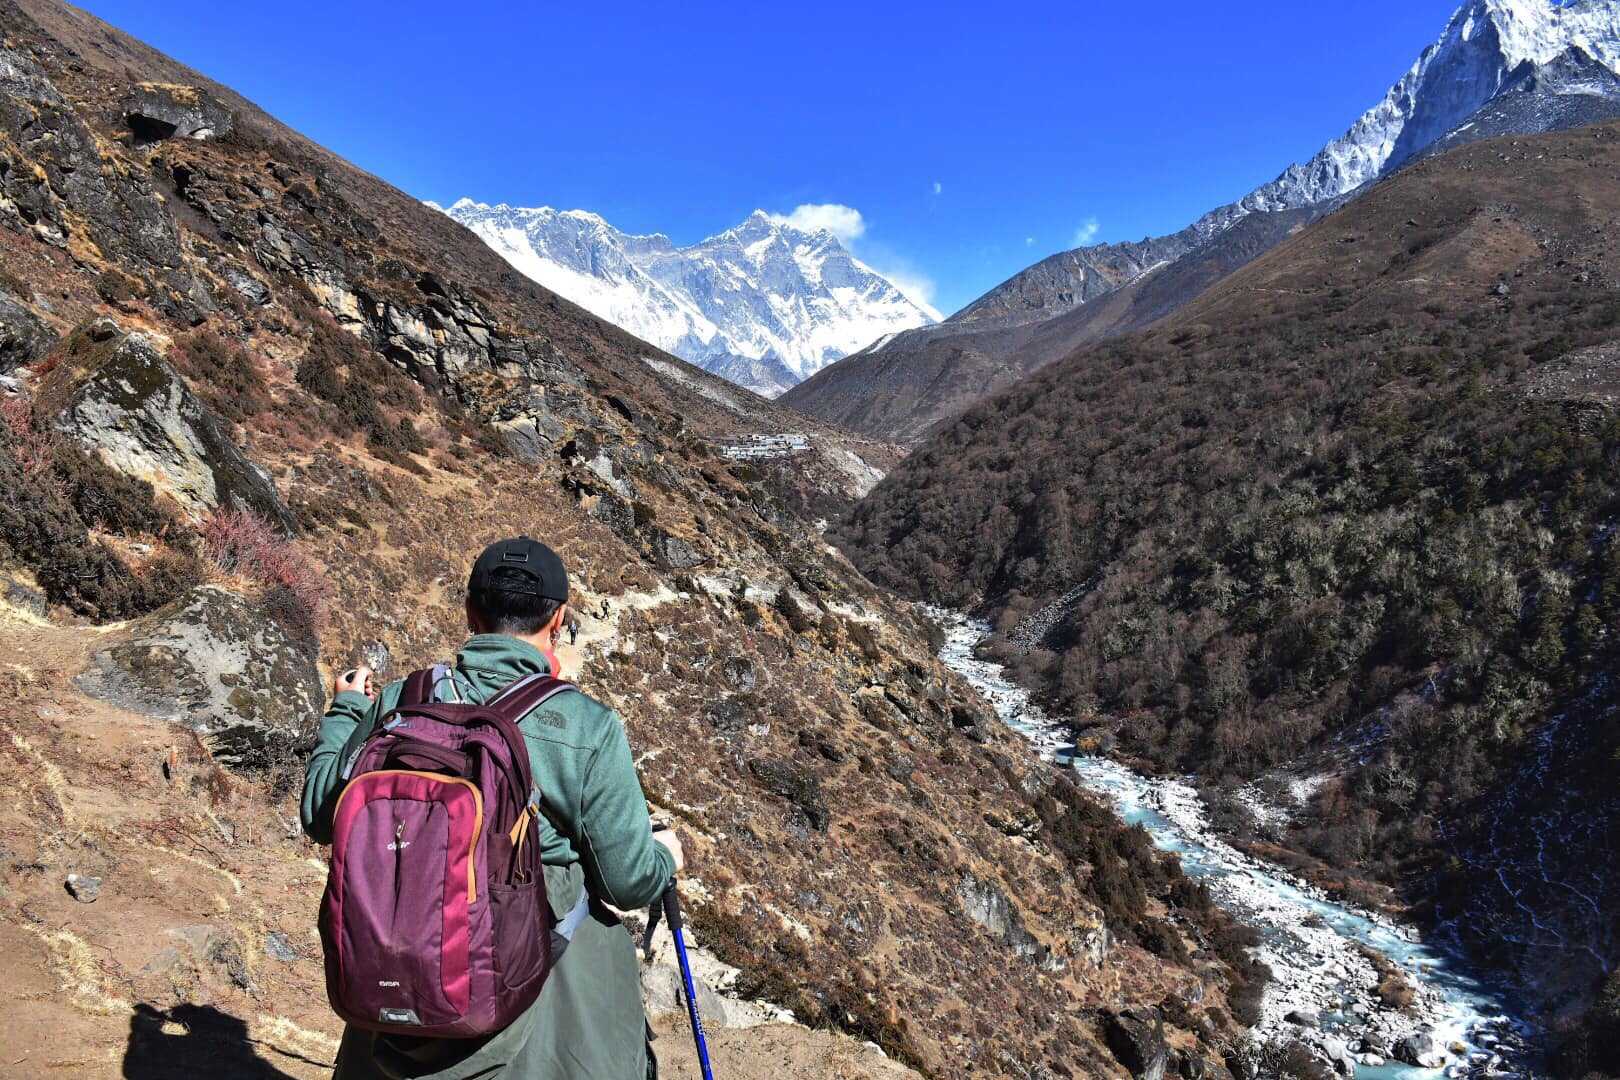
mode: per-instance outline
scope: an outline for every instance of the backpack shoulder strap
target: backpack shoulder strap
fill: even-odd
[[[428,704],[433,701],[433,681],[436,669],[418,669],[406,677],[398,703],[398,706]]]
[[[451,666],[442,663],[433,667],[414,671],[405,679],[398,706],[423,705],[437,703],[444,699],[441,694],[441,687],[448,687],[451,696],[448,700],[455,702],[461,698],[455,689]]]
[[[536,673],[522,678],[509,685],[484,703],[485,707],[499,711],[516,725],[546,701],[559,694],[576,688],[574,684],[547,674]]]

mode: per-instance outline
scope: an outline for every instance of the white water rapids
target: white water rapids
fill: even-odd
[[[1442,1075],[1439,1071],[1400,1064],[1393,1057],[1402,1040],[1414,1039],[1425,1057],[1451,1077],[1533,1077],[1525,1040],[1527,1028],[1504,1013],[1502,1003],[1489,986],[1469,976],[1456,959],[1424,944],[1415,931],[1376,914],[1342,904],[1276,866],[1243,854],[1214,834],[1198,792],[1183,782],[1143,777],[1104,757],[1076,756],[1069,732],[1031,701],[1027,692],[1006,679],[1002,666],[975,658],[974,649],[991,629],[956,612],[930,607],[925,612],[946,631],[942,662],[968,679],[1008,726],[1025,737],[1046,760],[1073,767],[1084,785],[1107,798],[1125,821],[1145,827],[1159,848],[1179,854],[1185,873],[1207,886],[1215,900],[1241,921],[1262,931],[1256,954],[1273,972],[1253,1036],[1265,1044],[1304,1041],[1344,1072],[1375,1080],[1418,1080]],[[1369,947],[1399,967],[1417,994],[1407,1010],[1386,1007],[1374,992],[1379,975],[1359,946]],[[1289,1022],[1303,1013],[1319,1019],[1319,1024]]]

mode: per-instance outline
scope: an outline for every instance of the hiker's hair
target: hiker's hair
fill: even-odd
[[[504,581],[527,586],[533,579],[521,571],[510,567],[499,567],[491,574],[492,582],[489,586],[471,589],[468,595],[468,604],[489,632],[528,636],[538,633],[547,625],[562,605],[560,601],[539,596],[527,591],[511,591],[499,587]]]

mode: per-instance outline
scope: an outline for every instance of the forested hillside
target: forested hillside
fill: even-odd
[[[1088,734],[1168,769],[1236,783],[1305,760],[1326,778],[1289,842],[1357,875],[1402,884],[1410,897],[1432,897],[1436,871],[1491,817],[1491,801],[1569,700],[1591,694],[1605,702],[1620,612],[1620,551],[1610,540],[1620,501],[1620,368],[1620,127],[1605,123],[1571,133],[1483,142],[1425,162],[1375,188],[1149,330],[1078,351],[965,414],[920,448],[841,525],[840,543],[869,574],[909,594],[989,611],[998,623],[996,650]],[[1499,961],[1524,964],[1545,1005],[1588,1000],[1615,957],[1617,905],[1606,899],[1550,918],[1563,934],[1500,935],[1521,916],[1506,894],[1475,914]],[[1579,869],[1581,894],[1612,897],[1613,789],[1581,794],[1548,789],[1541,801],[1593,797],[1598,828],[1544,838],[1553,860]],[[1612,716],[1601,708],[1584,731],[1582,760],[1608,761],[1618,737]],[[1471,890],[1495,874],[1488,861],[1453,861],[1450,890]]]

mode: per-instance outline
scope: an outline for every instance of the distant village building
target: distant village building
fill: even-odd
[[[754,460],[785,457],[807,451],[810,447],[808,437],[803,434],[751,434],[746,442],[723,447],[720,452],[724,457],[734,460]]]

